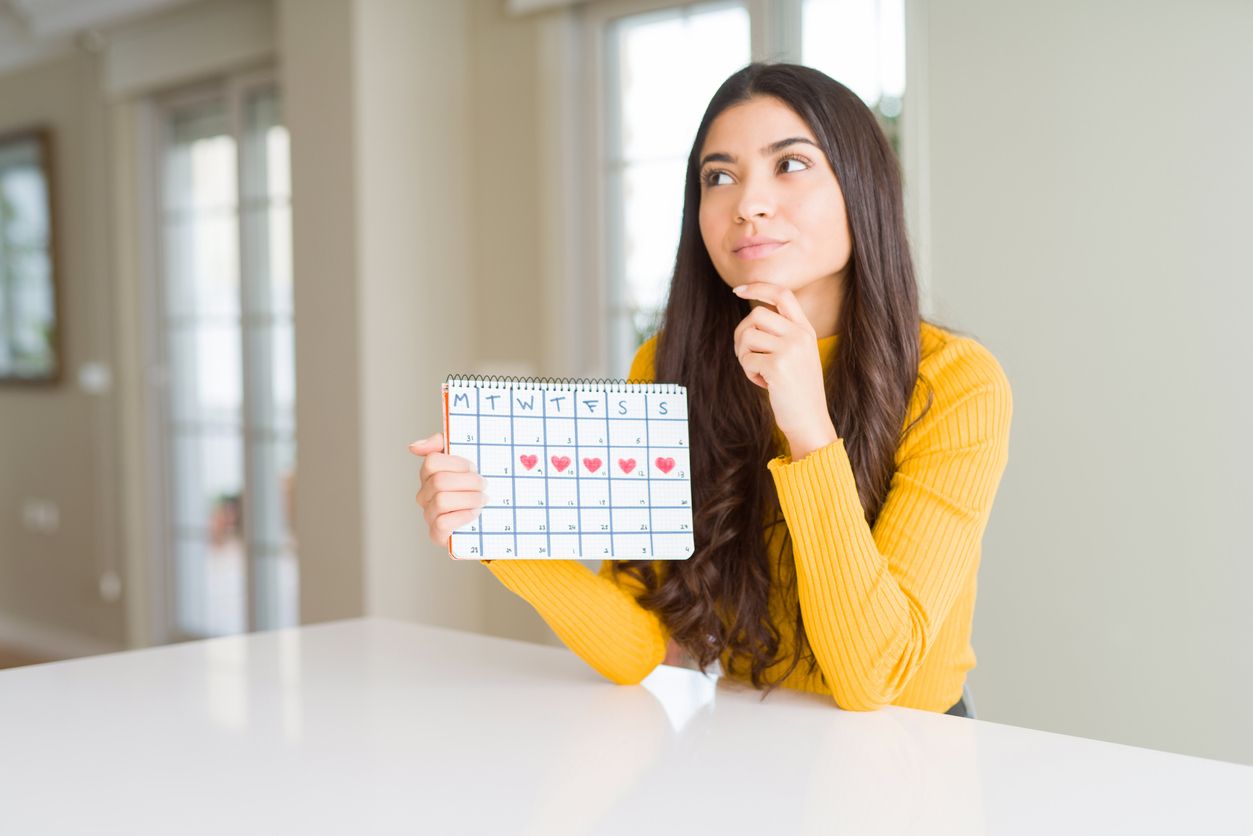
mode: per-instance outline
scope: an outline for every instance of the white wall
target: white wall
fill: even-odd
[[[941,0],[927,7],[932,274],[937,317],[982,339],[1002,361],[1015,390],[1015,416],[1009,465],[986,537],[974,639],[980,664],[970,680],[981,719],[1253,763],[1253,609],[1247,604],[1253,584],[1253,436],[1253,390],[1248,385],[1248,318],[1253,306],[1253,5],[1235,0],[1192,2]]]
[[[478,563],[456,563],[428,540],[415,498],[419,464],[406,450],[407,443],[436,431],[440,426],[439,383],[449,371],[470,366],[473,335],[466,320],[474,281],[468,266],[468,175],[472,150],[468,119],[467,6],[402,0],[285,0],[278,5],[278,34],[286,120],[292,136],[292,160],[299,472],[296,500],[301,567],[301,621],[307,623],[367,613],[468,629],[483,629],[483,588],[491,578]]]
[[[438,0],[365,0],[354,4],[356,171],[361,396],[361,451],[363,466],[367,612],[474,630],[483,628],[482,587],[493,580],[477,562],[456,563],[428,540],[414,495],[419,487],[418,462],[405,447],[442,428],[441,383],[448,373],[468,363],[476,326],[469,313],[475,279],[470,267],[471,172],[479,146],[470,133],[471,100],[467,6]]]
[[[102,594],[101,579],[119,577],[122,568],[118,515],[120,506],[114,488],[118,464],[115,442],[115,394],[109,387],[94,393],[78,384],[79,369],[92,362],[111,370],[114,361],[109,264],[106,106],[95,89],[95,56],[76,51],[0,76],[0,134],[42,125],[52,131],[52,191],[61,350],[61,382],[46,386],[0,386],[0,642],[46,659],[119,649],[125,642],[127,625],[122,601]],[[52,531],[33,529],[23,524],[23,507],[33,499],[55,506],[59,521]]]

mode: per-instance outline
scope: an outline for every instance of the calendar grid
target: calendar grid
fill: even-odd
[[[613,496],[612,485],[613,479],[612,442],[613,438],[611,433],[609,419],[608,392],[603,392],[602,396],[604,400],[604,414],[606,426],[606,434],[605,438],[606,448],[606,465],[608,469],[607,474],[606,485],[608,497],[609,532],[611,545],[611,557],[617,557],[612,554],[613,548],[616,543],[616,530],[614,525],[613,508]]]
[[[648,396],[645,392],[644,397],[646,465],[648,467],[646,484],[648,495],[648,512],[649,548],[650,556],[655,554],[653,509],[652,494],[651,490],[653,478],[650,425],[650,411],[648,407]]]
[[[468,383],[449,386],[453,394],[446,401],[453,455],[466,455],[488,480],[489,497],[480,517],[454,532],[450,546],[453,557],[521,559],[683,559],[693,553],[684,391],[655,388],[558,389],[572,396],[573,413],[568,415],[564,400],[553,399],[550,412],[547,389],[530,386],[497,389]],[[519,395],[541,398],[541,410],[534,410],[534,400]]]
[[[481,403],[481,390],[476,387],[475,390],[476,399],[475,410],[475,436],[476,452],[475,457],[476,469],[481,469],[481,414],[482,410]],[[485,547],[482,517],[479,518],[477,526],[479,530],[479,556],[481,560],[485,555]]]
[[[508,390],[509,405],[510,429],[509,439],[511,448],[510,457],[510,467],[514,467],[516,475],[516,449],[516,433],[514,421],[514,390],[511,386]],[[517,556],[519,552],[517,529],[517,507],[516,480],[510,478],[511,488],[511,499],[513,522],[512,531],[514,544],[513,555]]]
[[[578,392],[575,391],[572,398],[572,410],[574,429],[574,440],[575,444],[574,457],[576,500],[577,513],[580,519],[577,532],[578,552],[580,556],[584,554],[582,515],[582,503],[580,467],[579,455],[580,449],[578,433],[579,420],[578,415]]]
[[[546,408],[547,402],[547,392],[542,392],[540,396],[543,421],[543,446],[544,452],[543,465],[546,476],[551,474],[547,469],[551,461],[548,449],[548,425]],[[552,556],[552,546],[551,503],[548,487],[548,479],[544,478],[545,494],[545,529],[547,546],[546,551],[547,556]]]
[[[485,442],[480,445],[483,447],[508,447],[513,445],[501,442],[496,443],[490,442]]]

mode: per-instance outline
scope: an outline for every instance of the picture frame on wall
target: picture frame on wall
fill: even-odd
[[[54,181],[52,131],[45,127],[37,127],[0,134],[0,384],[34,385],[59,383],[61,375],[60,299],[56,251],[57,233],[54,206]]]

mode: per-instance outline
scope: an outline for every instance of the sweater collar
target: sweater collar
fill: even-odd
[[[822,364],[824,369],[829,367],[834,357],[838,341],[839,335],[835,334],[830,336],[817,339],[817,344]]]

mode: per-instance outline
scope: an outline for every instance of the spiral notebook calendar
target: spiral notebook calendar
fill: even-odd
[[[486,480],[488,501],[478,518],[451,533],[448,550],[454,559],[687,559],[694,551],[686,388],[678,385],[621,381],[450,376],[443,385],[445,452],[467,459]]]

